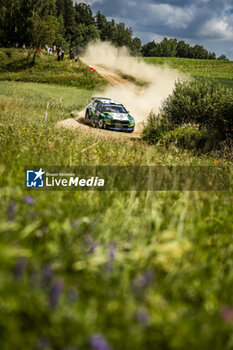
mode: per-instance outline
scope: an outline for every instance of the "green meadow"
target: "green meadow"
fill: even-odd
[[[99,75],[88,85],[91,79],[88,71],[81,84],[69,84],[65,71],[70,71],[76,80],[75,68],[71,67],[68,59],[64,61],[65,72],[57,73],[50,67],[57,66],[56,61],[47,68],[47,58],[41,57],[35,67],[14,70],[1,67],[0,90],[0,304],[0,329],[1,349],[89,350],[93,349],[114,350],[166,350],[212,350],[233,349],[233,303],[232,290],[233,286],[232,199],[232,188],[225,192],[203,191],[158,192],[120,191],[101,192],[89,191],[26,191],[25,186],[25,167],[104,165],[152,165],[231,166],[232,162],[209,155],[199,155],[192,151],[178,148],[174,143],[169,147],[150,145],[144,141],[133,141],[122,139],[104,139],[84,133],[58,128],[56,122],[70,117],[83,108],[96,89],[106,86]],[[209,78],[225,79],[219,65],[218,72]],[[11,57],[3,63],[17,65],[16,60]],[[204,68],[200,67],[197,74],[204,74]],[[47,111],[48,115],[47,121],[43,120]],[[0,50],[1,55],[5,55],[5,50]]]
[[[233,61],[213,60],[189,59],[182,58],[166,57],[147,57],[143,59],[146,63],[156,65],[161,65],[168,66],[172,68],[180,71],[201,80],[201,79],[214,81],[218,82],[227,87],[233,88]]]

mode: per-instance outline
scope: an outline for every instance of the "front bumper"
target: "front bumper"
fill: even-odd
[[[118,127],[110,126],[105,124],[104,128],[106,129],[120,131],[133,131],[134,129],[134,127]]]

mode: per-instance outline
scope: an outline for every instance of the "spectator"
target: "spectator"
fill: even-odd
[[[65,53],[63,49],[61,51],[61,60],[65,59],[64,58],[64,55]]]
[[[61,59],[62,49],[60,46],[57,50],[57,60],[60,61]]]
[[[75,56],[74,53],[74,51],[71,47],[69,52],[70,60],[73,60]]]

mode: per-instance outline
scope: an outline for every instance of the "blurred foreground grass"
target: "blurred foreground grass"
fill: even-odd
[[[0,327],[1,349],[5,350],[20,349],[63,349],[131,350],[158,349],[210,349],[220,350],[233,348],[233,292],[232,193],[198,192],[48,192],[27,192],[24,188],[25,176],[24,167],[38,165],[179,165],[224,165],[223,161],[194,156],[188,152],[182,152],[174,147],[167,151],[139,142],[96,139],[88,135],[56,128],[56,122],[69,116],[71,112],[83,108],[86,100],[92,95],[91,91],[41,84],[0,82],[0,266]],[[43,120],[48,100],[50,104],[47,123]],[[62,105],[58,100],[62,96]]]

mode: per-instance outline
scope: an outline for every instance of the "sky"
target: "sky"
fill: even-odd
[[[233,60],[233,0],[137,0],[87,0],[78,2],[85,2],[91,5],[94,15],[98,10],[105,15],[109,20],[113,18],[118,22],[124,22],[127,26],[133,29],[134,35],[141,39],[143,44],[151,40],[161,41],[163,37],[174,38],[185,41],[192,45],[198,44],[202,45],[209,51],[214,52],[218,55],[225,54],[229,59]]]

